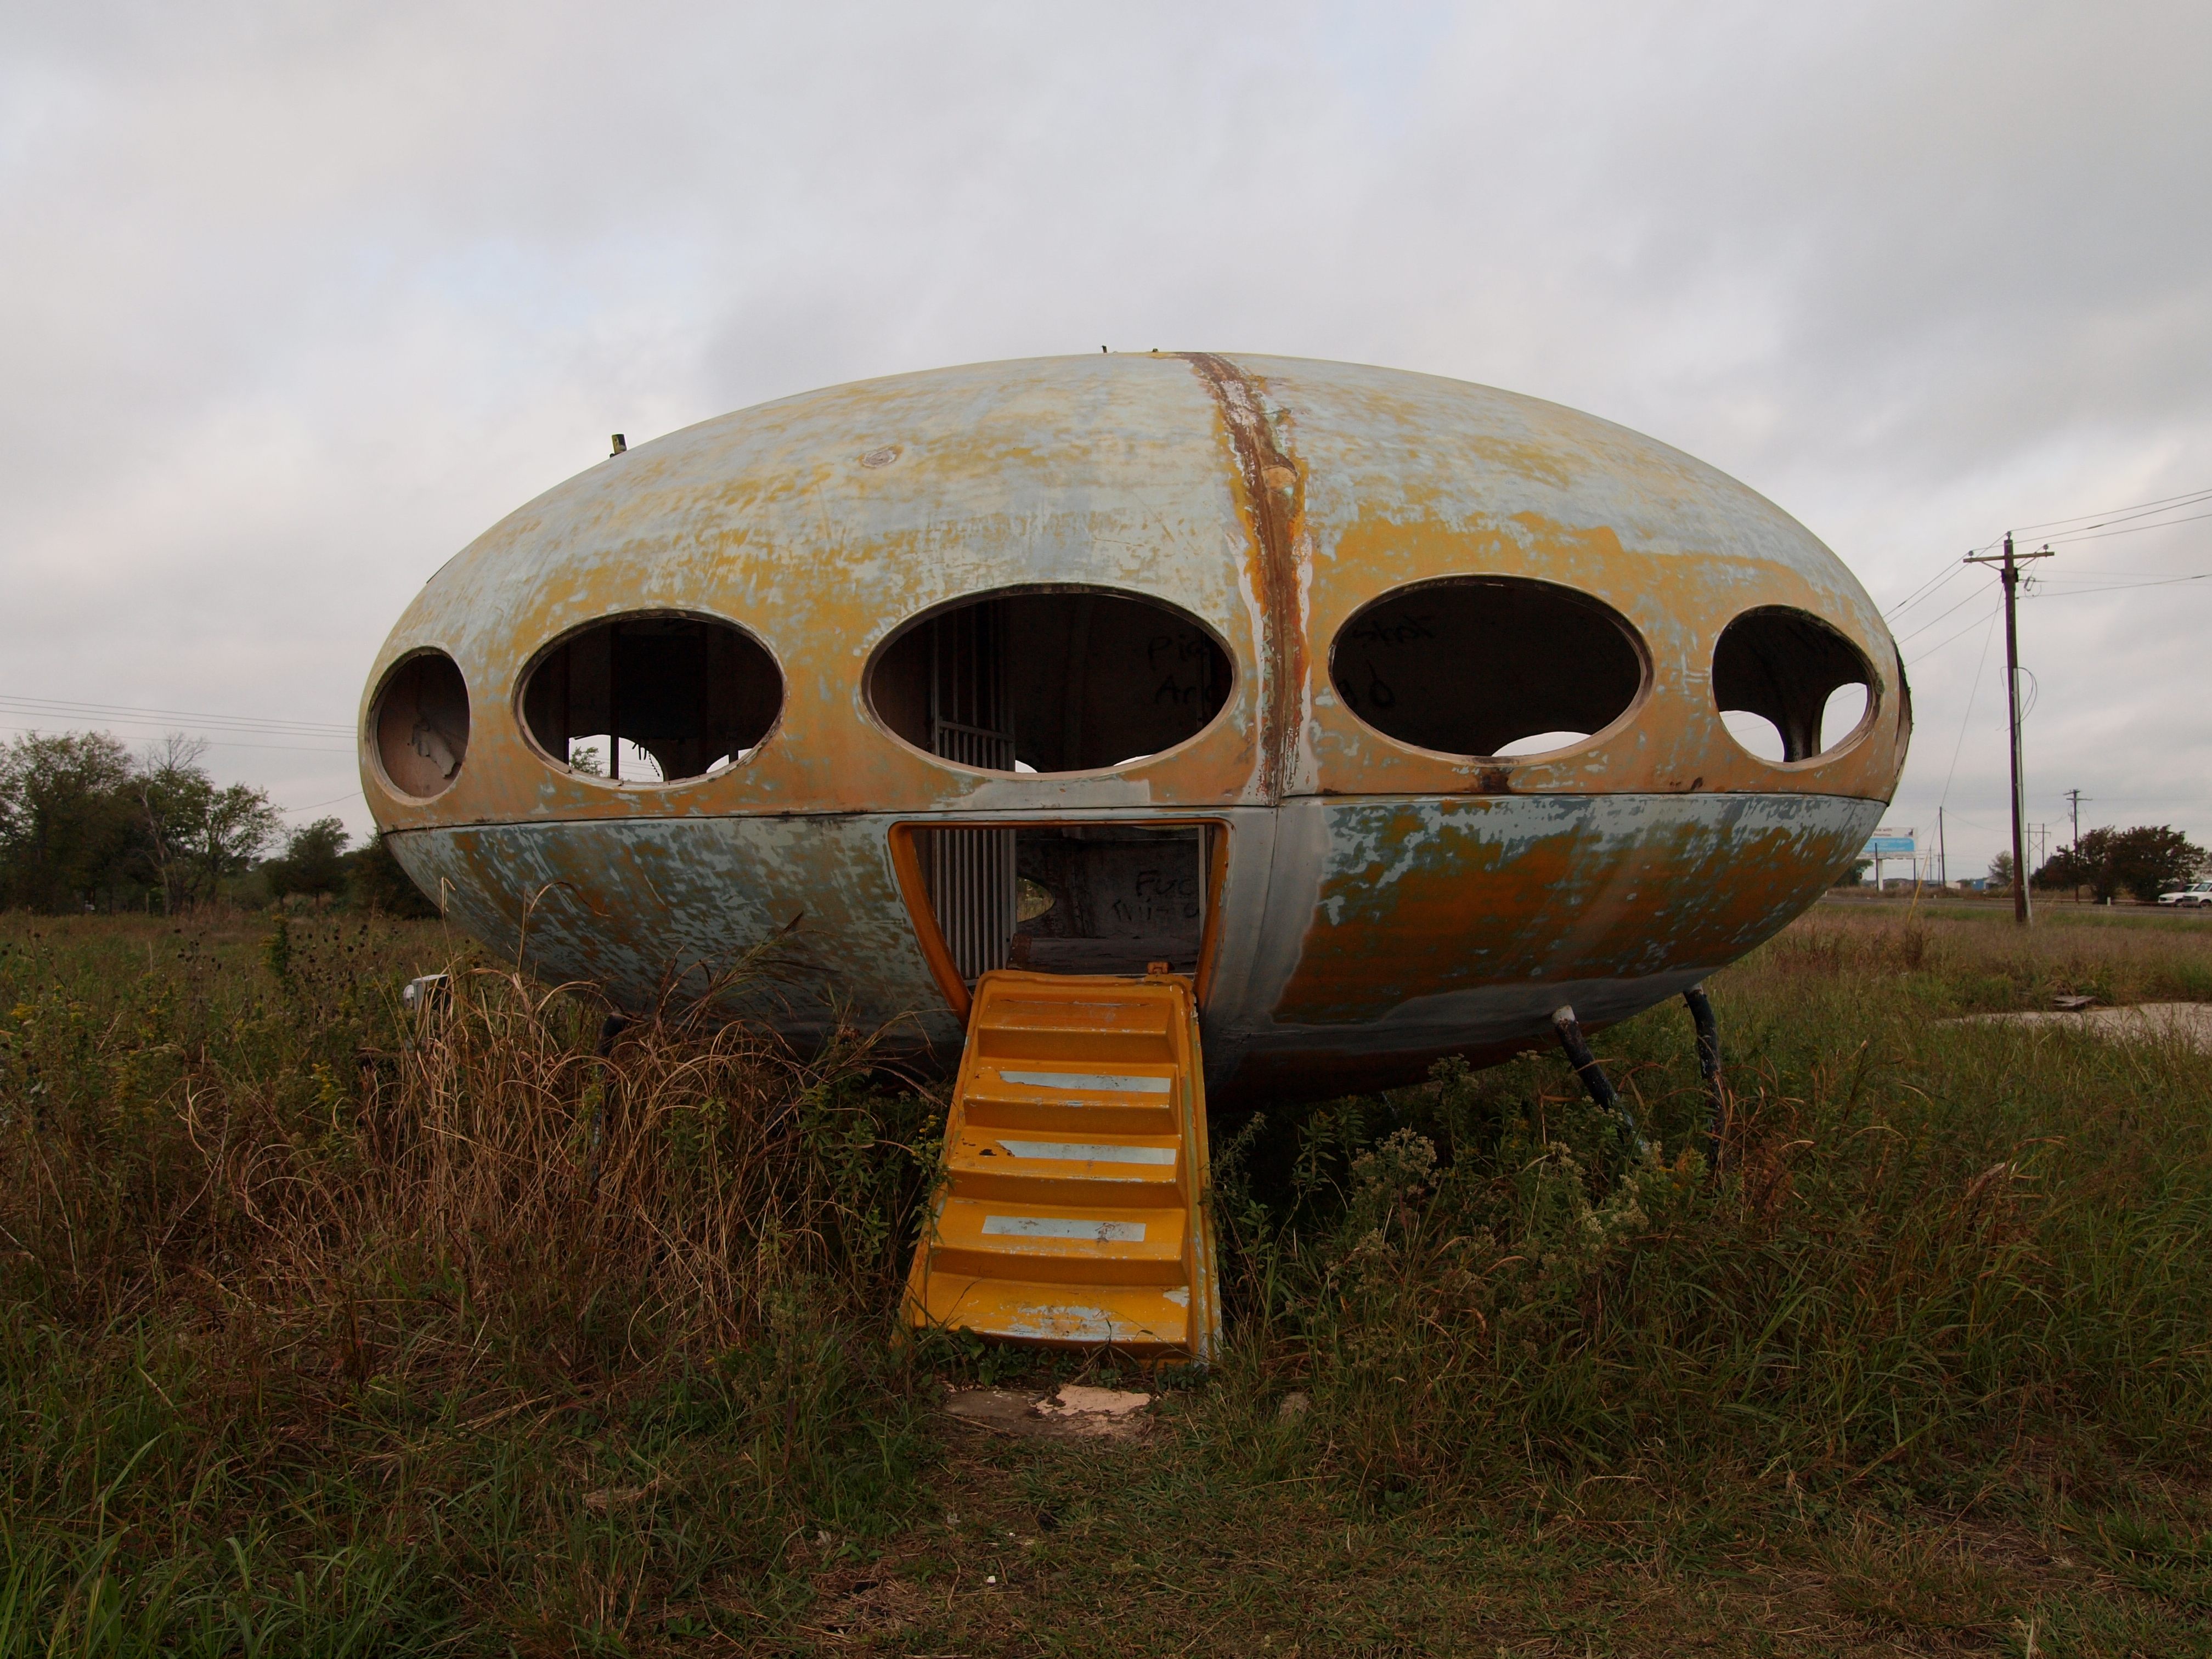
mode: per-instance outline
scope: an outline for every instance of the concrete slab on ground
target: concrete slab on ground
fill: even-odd
[[[2094,1007],[2079,1011],[2031,1011],[1968,1016],[1947,1024],[1998,1024],[2083,1030],[2112,1041],[2180,1042],[2204,1053],[2212,1053],[2212,1003],[2166,1002],[2116,1007]]]

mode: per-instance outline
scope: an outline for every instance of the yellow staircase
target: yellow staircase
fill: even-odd
[[[963,1328],[988,1337],[1047,1345],[1103,1346],[1210,1359],[1221,1334],[1215,1251],[1206,1204],[1206,1131],[1199,1037],[1190,981],[1178,975],[1068,975],[997,969],[979,979],[945,1138],[943,1179],[909,1275],[905,1316],[915,1327]]]

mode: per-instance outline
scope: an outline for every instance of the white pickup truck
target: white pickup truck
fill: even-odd
[[[2212,905],[2212,878],[2193,882],[2185,888],[2160,895],[2157,902],[2161,905],[2180,906],[2184,905],[2200,906]]]

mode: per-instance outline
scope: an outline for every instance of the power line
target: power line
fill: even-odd
[[[187,720],[209,728],[273,735],[300,736],[340,736],[351,738],[355,730],[350,724],[308,721],[33,697],[0,693],[0,711],[33,716],[49,712],[58,717],[107,720],[131,724],[156,724],[167,720]]]
[[[2151,580],[2128,582],[2098,587],[2052,591],[2042,589],[2040,582],[2037,586],[2043,597],[2085,597],[2092,594],[2180,584],[2212,579],[2212,573],[2199,573],[2195,574]],[[2031,597],[2039,596],[2037,592],[2032,592]]]
[[[358,788],[343,795],[326,800],[301,806],[278,808],[279,811],[287,814],[303,812],[356,799],[365,799]]]
[[[198,737],[214,747],[242,747],[250,749],[334,755],[352,755],[353,749],[301,744],[264,744],[241,741],[234,738],[208,737],[188,730],[186,735]],[[24,735],[38,735],[52,729],[17,726],[0,726],[0,730]]]
[[[1963,629],[1935,645],[1923,649],[1910,660],[1917,665],[1956,641],[1966,636],[1986,622],[1994,619],[2000,607],[1994,604],[1986,617],[1972,621]]]
[[[1956,563],[1946,559],[1942,570],[1886,612],[1887,617],[1893,620],[1929,595],[1944,586],[1960,574],[1960,568]]]
[[[1986,667],[1990,646],[1994,638],[1994,624],[2000,607],[1993,605],[1987,620],[1989,629],[1985,634],[1984,646],[1975,674],[1970,684],[1970,693],[1951,764],[1939,803],[1939,809],[1948,803],[1948,793],[1954,781],[1980,684]]]
[[[1982,595],[1982,590],[1976,590],[1926,622],[1909,634],[1896,641],[1899,646],[1929,629]]]
[[[2014,534],[2046,528],[2060,532],[2045,542],[2070,542],[2160,528],[2212,517],[2212,513],[2163,520],[2159,524],[2142,525],[2128,530],[2109,531],[2105,526],[2171,512],[2177,507],[2212,501],[2212,487],[2168,497],[2014,528]],[[1960,566],[1947,560],[1940,569],[1904,599],[1884,611],[1884,617],[1893,624],[1906,611],[1939,592],[1960,573]],[[2002,537],[1972,550],[1969,556],[1992,552],[2001,545]]]
[[[2094,532],[2064,534],[2045,538],[2046,544],[2062,544],[2088,539],[2103,539],[2198,521],[2212,517],[2212,512],[2161,520],[2158,523],[2134,526],[2129,528],[2098,530]]]
[[[2023,533],[2070,525],[2081,525],[2084,520],[2099,520],[2106,522],[2118,521],[2122,517],[2160,508],[2191,503],[2201,499],[2212,498],[2212,488],[2195,489],[2173,496],[2033,524],[2015,526],[2014,533]]]

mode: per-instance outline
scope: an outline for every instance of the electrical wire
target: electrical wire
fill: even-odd
[[[112,720],[129,724],[157,724],[168,720],[185,720],[209,728],[266,735],[353,737],[354,728],[349,724],[297,720],[33,697],[0,693],[0,712],[36,716],[49,712],[58,717]]]
[[[364,799],[358,788],[343,795],[326,800],[301,806],[278,808],[279,811],[287,815],[311,811],[356,799]]]
[[[2108,523],[2120,521],[2126,517],[2147,515],[2150,512],[2191,503],[2203,499],[2212,498],[2212,488],[2195,489],[2176,495],[2101,511],[2015,527],[2012,533],[2016,535],[2073,525],[2092,529],[2097,526],[2084,524],[2085,520],[2095,520]]]
[[[2193,582],[2212,579],[2212,572],[2157,580],[2121,583],[2105,586],[2051,592],[2045,596],[2072,598],[2105,592],[2130,591],[2137,589]]]
[[[1905,599],[1887,611],[1885,616],[1893,620],[1962,573],[1964,567],[1959,563],[1947,559],[1939,572]]]
[[[200,732],[187,731],[186,735],[198,737],[214,747],[240,747],[252,749],[334,755],[351,755],[353,749],[315,745],[253,743],[219,737],[204,737]],[[51,734],[52,727],[11,726],[0,726],[0,730],[23,735]],[[128,725],[133,722],[116,722]]]
[[[1923,649],[1909,660],[1915,665],[1923,662],[1952,643],[1971,633],[1977,627],[1995,617],[2002,608],[2002,601],[1998,600],[1993,606],[1988,617],[1974,619],[1965,627],[1935,645]]]
[[[1980,685],[1986,668],[1990,647],[1993,641],[1998,607],[1994,607],[1988,620],[1988,629],[1976,672],[1970,687],[1970,694],[1942,793],[1939,799],[1939,807],[1948,806],[1948,800]]]
[[[2046,545],[2063,545],[2089,539],[2102,539],[2173,526],[2212,518],[2212,513],[2203,513],[2121,529],[2106,529],[2044,538]]]
[[[1977,592],[1967,596],[1940,612],[1911,633],[1895,641],[1899,646],[1929,629],[1982,595]]]

